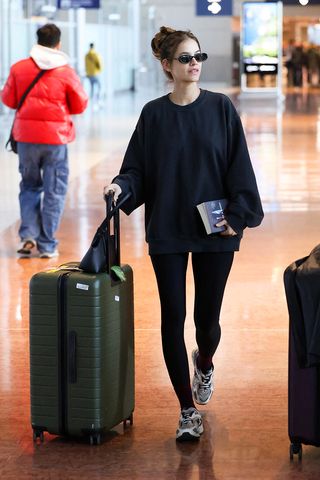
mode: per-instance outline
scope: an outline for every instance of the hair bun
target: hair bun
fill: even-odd
[[[159,31],[154,37],[151,42],[151,46],[153,53],[156,58],[160,60],[160,55],[161,47],[163,43],[167,38],[170,34],[175,33],[173,32],[177,31],[169,27],[162,26]]]

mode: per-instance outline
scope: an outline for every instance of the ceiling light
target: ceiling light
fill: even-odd
[[[121,16],[121,15],[117,13],[113,13],[108,15],[108,19],[112,21],[116,21],[120,20]]]

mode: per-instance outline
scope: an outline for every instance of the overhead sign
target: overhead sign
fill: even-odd
[[[99,9],[100,7],[100,0],[57,0],[57,8],[60,9],[80,8],[93,9]]]
[[[232,4],[233,4],[232,0],[196,0],[196,15],[199,16],[232,16]]]

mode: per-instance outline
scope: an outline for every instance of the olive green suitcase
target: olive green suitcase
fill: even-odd
[[[102,433],[122,422],[126,425],[127,419],[132,425],[134,405],[134,338],[133,305],[133,271],[127,264],[121,267],[126,279],[123,283],[108,273],[91,274],[81,271],[77,263],[69,263],[48,271],[38,273],[33,276],[30,283],[30,366],[31,388],[31,419],[34,441],[38,438],[43,441],[45,431],[54,434],[76,436],[88,436],[91,444],[100,444]],[[118,242],[117,259],[120,265],[119,248]]]

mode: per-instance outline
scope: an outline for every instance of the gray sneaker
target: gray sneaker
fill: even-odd
[[[194,374],[192,382],[192,392],[194,400],[197,404],[204,405],[208,403],[212,396],[214,387],[213,384],[213,368],[204,374],[197,366],[197,359],[199,354],[198,349],[194,349],[192,353],[192,359],[194,367]]]
[[[53,252],[40,252],[39,255],[40,258],[50,259],[51,258],[55,258],[59,256],[59,254],[58,250],[54,250]]]
[[[176,432],[176,441],[187,441],[198,440],[203,432],[203,424],[201,415],[199,411],[193,407],[182,410],[180,416],[179,421],[178,428]]]

